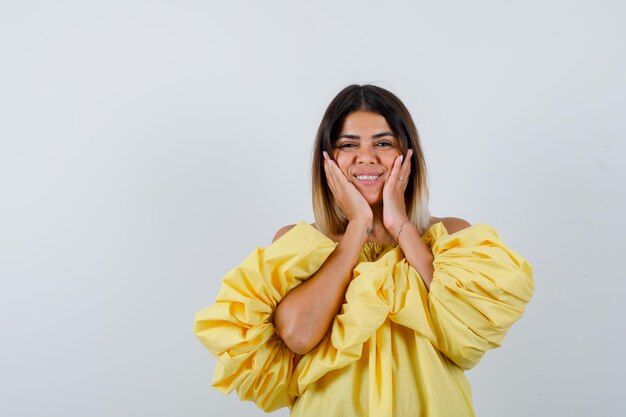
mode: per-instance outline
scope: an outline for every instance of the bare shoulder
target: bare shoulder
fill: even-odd
[[[469,222],[461,218],[453,217],[445,217],[440,219],[437,221],[441,221],[449,234],[452,234],[459,231],[471,226]]]
[[[292,225],[288,225],[281,228],[277,231],[272,241],[272,243],[279,239],[281,237],[294,227],[297,225],[295,224],[290,224]]]

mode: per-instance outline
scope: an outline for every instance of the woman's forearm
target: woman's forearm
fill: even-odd
[[[417,228],[411,222],[406,222],[403,226],[401,232],[398,237],[398,244],[402,250],[408,263],[416,270],[422,279],[427,289],[429,289],[433,274],[434,268],[433,264],[434,258],[430,249],[420,238]]]
[[[335,249],[316,273],[300,285],[289,292],[278,305],[274,315],[274,325],[278,334],[290,350],[299,354],[305,354],[316,346],[323,338],[330,327],[344,300],[345,292],[350,282],[354,268],[358,262],[359,252],[367,240],[366,229],[370,223],[366,220],[362,221],[354,220],[349,223],[343,236]]]

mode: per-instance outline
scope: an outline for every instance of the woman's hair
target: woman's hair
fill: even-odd
[[[402,154],[406,156],[407,149],[413,149],[410,175],[405,193],[405,201],[409,218],[422,235],[429,221],[427,172],[424,157],[416,127],[406,107],[394,94],[382,88],[371,85],[350,85],[342,90],[330,103],[324,115],[317,132],[313,153],[312,170],[312,195],[314,216],[319,230],[328,235],[345,233],[348,222],[341,212],[328,185],[323,167],[323,151],[326,151],[331,158],[336,140],[341,130],[346,116],[355,111],[369,111],[383,116],[399,141]]]

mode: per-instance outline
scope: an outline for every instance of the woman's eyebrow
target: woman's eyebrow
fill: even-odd
[[[384,132],[378,133],[372,136],[374,139],[387,136],[391,136],[395,137],[395,135],[391,132],[388,131]]]
[[[386,131],[384,132],[378,133],[371,136],[372,139],[376,139],[382,137],[388,136],[392,136],[395,137],[395,136],[392,132]],[[345,138],[348,139],[360,139],[361,137],[357,135],[351,134],[342,134],[337,137],[337,139]]]

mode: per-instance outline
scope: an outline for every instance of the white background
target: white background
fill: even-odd
[[[502,348],[490,352],[469,374],[478,417],[626,416],[623,397],[625,292],[626,86],[626,7],[623,1],[427,2],[391,1],[242,2],[216,1],[0,2],[0,416],[262,416],[255,406],[210,388],[215,361],[191,333],[195,312],[214,301],[222,276],[256,247],[267,245],[279,227],[302,220],[313,221],[310,200],[310,155],[315,132],[327,103],[346,84],[373,82],[396,93],[411,110],[421,135],[430,174],[432,215],[457,217],[494,226],[506,242],[535,266],[536,293],[523,318],[512,328]]]

